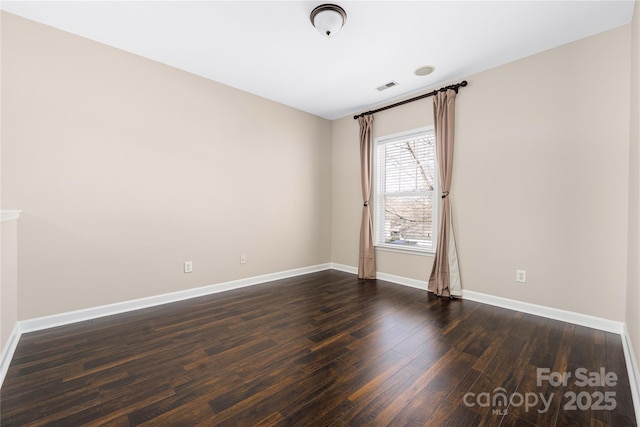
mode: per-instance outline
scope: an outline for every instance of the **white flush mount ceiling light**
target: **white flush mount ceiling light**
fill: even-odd
[[[316,29],[327,37],[330,37],[339,31],[346,21],[346,12],[339,6],[332,4],[323,4],[316,7],[311,13],[310,18],[311,22]]]
[[[422,66],[414,71],[414,74],[417,76],[425,76],[431,74],[435,69],[435,67],[431,66]]]

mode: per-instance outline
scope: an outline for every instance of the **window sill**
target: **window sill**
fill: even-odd
[[[413,247],[384,244],[376,244],[374,249],[388,252],[392,252],[408,254],[412,255],[425,256],[435,256],[435,250],[431,249],[411,248]]]

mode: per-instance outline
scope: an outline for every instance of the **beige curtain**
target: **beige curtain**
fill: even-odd
[[[436,153],[439,171],[440,184],[442,193],[441,211],[437,239],[436,253],[427,289],[439,296],[461,296],[461,282],[451,216],[451,203],[449,191],[451,185],[454,149],[455,105],[456,90],[450,89],[443,92],[438,92],[434,97],[434,117],[436,144]]]
[[[366,115],[358,119],[360,127],[360,149],[361,171],[362,193],[364,204],[362,212],[362,216],[360,234],[359,252],[358,279],[376,279],[376,270],[374,252],[373,229],[371,214],[369,204],[371,194],[372,168],[372,129],[373,115]]]

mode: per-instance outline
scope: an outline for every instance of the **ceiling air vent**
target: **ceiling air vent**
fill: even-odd
[[[377,88],[378,91],[383,91],[390,88],[398,85],[398,83],[394,81],[391,81]]]

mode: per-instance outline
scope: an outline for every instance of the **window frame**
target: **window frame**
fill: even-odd
[[[378,137],[374,139],[373,162],[372,192],[373,196],[373,223],[374,245],[376,249],[393,252],[408,253],[419,255],[433,255],[435,251],[439,221],[440,196],[441,192],[439,181],[439,172],[438,168],[437,155],[434,158],[435,167],[434,188],[432,196],[432,242],[431,247],[418,247],[400,244],[386,243],[384,236],[384,227],[380,225],[385,223],[381,220],[380,215],[384,215],[384,200],[385,192],[380,190],[381,179],[380,175],[386,172],[381,166],[380,153],[381,147],[387,144],[431,134],[435,139],[435,130],[433,125],[419,128],[388,135]]]

